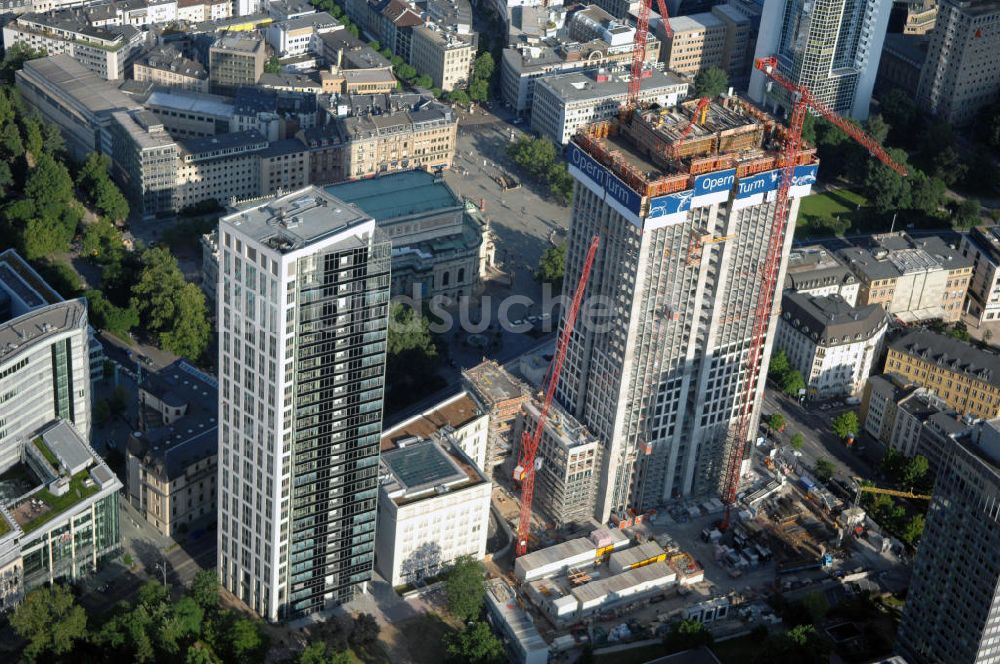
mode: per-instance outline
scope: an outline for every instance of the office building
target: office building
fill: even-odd
[[[858,280],[836,255],[821,245],[812,245],[795,248],[790,252],[784,288],[805,295],[822,296],[827,295],[838,295],[850,306],[856,306],[859,284]]]
[[[620,67],[627,68],[632,64],[633,41],[614,45],[602,39],[595,39],[584,43],[552,40],[535,45],[525,45],[503,49],[500,63],[502,100],[520,116],[529,114],[532,108],[535,82],[548,75],[569,73],[601,67],[612,68]],[[645,58],[645,66],[654,68],[659,59],[660,43],[651,33],[648,37]]]
[[[884,310],[880,305],[852,306],[838,295],[809,295],[787,290],[782,298],[781,317],[775,336],[775,347],[785,351],[792,368],[799,371],[804,379],[809,393],[824,398],[843,396],[860,396],[872,368],[873,361],[878,357],[888,321]]]
[[[43,50],[50,56],[65,54],[105,80],[120,80],[125,79],[135,58],[139,55],[144,41],[143,32],[133,26],[93,27],[75,13],[67,10],[50,14],[25,14],[6,24],[3,29],[3,43],[6,49],[18,43]]]
[[[411,437],[387,445],[384,441],[381,453],[376,544],[376,566],[381,576],[394,586],[417,582],[437,575],[449,567],[459,556],[469,556],[480,561],[485,556],[492,486],[468,456],[451,442]]]
[[[891,439],[896,417],[896,409],[899,402],[916,389],[898,376],[893,374],[871,375],[866,383],[860,407],[859,417],[863,431],[879,442],[888,445]]]
[[[227,0],[177,0],[177,20],[192,23],[220,20],[230,18],[232,14],[233,3]]]
[[[139,429],[129,437],[126,456],[126,479],[128,500],[147,521],[163,535],[171,537],[181,534],[197,522],[216,519],[217,509],[218,387],[216,379],[205,374],[182,359],[160,370],[143,374],[143,381],[139,387]]]
[[[628,510],[645,510],[682,496],[718,494],[729,454],[728,436],[748,391],[763,390],[787,259],[800,197],[810,192],[818,167],[809,151],[802,152],[789,193],[788,225],[778,248],[777,287],[769,302],[757,302],[764,285],[759,281],[775,230],[773,193],[779,185],[778,155],[764,144],[766,116],[736,97],[710,103],[703,120],[681,141],[680,132],[690,125],[696,102],[685,102],[677,112],[657,108],[634,113],[630,120],[592,125],[572,139],[567,154],[570,173],[577,180],[567,253],[565,287],[570,293],[578,280],[593,234],[601,240],[586,295],[612,298],[619,305],[601,326],[578,325],[574,331],[557,394],[565,409],[594,434],[603,444],[602,483],[595,517],[603,523],[610,518],[629,520]],[[772,314],[763,342],[761,360],[752,376],[746,354],[759,306]],[[754,404],[749,431],[756,431],[760,404]]]
[[[15,604],[26,591],[48,584],[79,581],[94,574],[104,562],[121,553],[118,494],[122,487],[121,482],[81,436],[80,430],[65,420],[57,419],[18,442],[18,457],[4,462],[0,470],[8,480],[3,506],[0,510],[0,560],[6,561],[2,570],[3,584],[0,595],[7,606]],[[19,406],[26,395],[21,395],[12,403]],[[65,304],[81,306],[79,301]]]
[[[492,478],[497,466],[502,465],[512,454],[512,428],[515,420],[520,414],[522,405],[530,398],[531,391],[528,386],[494,361],[487,360],[476,366],[462,371],[462,383],[489,411],[489,430],[485,460],[481,467],[487,477]]]
[[[920,78],[927,56],[930,40],[929,36],[917,35],[907,35],[891,33],[886,35],[875,86],[876,92],[886,93],[894,89],[899,89],[912,98],[916,98]]]
[[[471,71],[477,48],[477,41],[474,35],[461,35],[437,29],[425,25],[413,28],[410,63],[418,71],[430,76],[434,87],[447,91],[466,86],[471,79]]]
[[[792,81],[809,89],[817,99],[839,114],[860,121],[866,120],[892,4],[892,0],[815,0],[765,0],[761,18],[755,58],[777,56],[780,71]],[[751,75],[749,93],[752,100],[769,108],[790,107],[787,92],[779,86],[771,86],[763,72],[755,71]]]
[[[487,223],[476,206],[461,199],[442,177],[418,170],[390,174],[326,187],[327,192],[372,216],[393,245],[391,295],[425,298],[441,295],[453,298],[478,295],[487,266],[491,262],[492,240]]]
[[[995,0],[940,0],[935,28],[930,34],[930,44],[921,76],[916,99],[918,104],[943,120],[958,125],[965,125],[973,121],[980,110],[1000,98],[1000,3]]]
[[[937,475],[925,526],[915,558],[905,606],[897,634],[896,650],[912,664],[967,664],[992,661],[995,655],[995,636],[1000,629],[1000,620],[995,609],[1000,572],[992,554],[1000,545],[1000,528],[996,506],[1000,500],[1000,430],[992,420],[979,428],[969,441],[960,440],[951,445]]]
[[[531,119],[532,130],[560,145],[566,144],[574,133],[584,125],[613,118],[618,114],[622,105],[627,99],[628,89],[627,74],[611,74],[605,70],[596,70],[544,77],[536,83]],[[640,101],[671,107],[687,96],[688,83],[675,75],[654,70],[643,80],[639,95]]]
[[[693,78],[699,71],[714,66],[725,71],[731,84],[742,87],[748,78],[751,66],[752,45],[751,41],[752,27],[751,20],[729,5],[722,4],[715,7],[709,12],[670,17],[669,22],[674,37],[667,37],[662,19],[657,16],[650,20],[650,27],[662,43],[661,58],[667,69]]]
[[[934,394],[933,390],[918,388],[898,402],[896,407],[892,433],[889,442],[889,446],[904,456],[909,457],[920,455],[927,459],[933,476],[940,468],[951,447],[958,438],[970,433],[972,420],[963,418]]]
[[[1000,356],[978,347],[926,329],[916,329],[888,342],[885,372],[898,374],[902,379],[914,385],[931,389],[949,406],[963,415],[988,419],[1000,417],[1000,389],[997,378],[1000,374]]]
[[[261,195],[259,162],[261,153],[268,149],[269,142],[261,133],[254,130],[201,138],[182,139],[178,141],[179,152],[173,205],[175,209],[183,209],[200,202],[213,200],[222,205],[227,205],[234,200],[243,200]]]
[[[220,220],[218,302],[220,393],[218,569],[222,586],[260,615],[272,621],[310,614],[350,599],[365,588],[373,569],[391,246],[371,218],[320,189],[308,187],[295,192],[242,205]]]
[[[217,301],[217,287],[219,279],[219,258],[217,229],[203,235],[199,242],[202,254],[201,275],[201,281],[200,286],[205,295],[210,315],[214,318]]]
[[[266,48],[263,40],[256,37],[233,35],[222,35],[209,49],[209,61],[210,87],[212,92],[218,94],[233,94],[238,87],[255,85],[263,73],[267,58]]]
[[[317,37],[321,34],[343,29],[343,25],[327,12],[315,12],[269,24],[265,30],[266,41],[272,48],[277,56],[282,58],[302,56],[308,53],[318,54],[321,50],[321,43]]]
[[[201,92],[157,87],[152,89],[144,99],[140,96],[142,107],[156,115],[163,124],[168,133],[177,139],[212,137],[218,134],[226,134],[235,129],[234,115],[235,107],[232,98]]]
[[[199,92],[208,92],[208,71],[202,64],[184,57],[177,49],[169,46],[155,48],[135,62],[133,68],[135,81],[141,82],[148,81],[155,85]]]
[[[963,256],[974,262],[972,277],[968,287],[964,310],[975,319],[979,325],[1000,321],[1000,226],[975,227],[968,233],[962,235],[960,247]]]
[[[962,254],[955,245],[950,245],[938,237],[914,238],[903,232],[872,235],[868,244],[838,250],[839,257],[860,281],[857,299],[857,305],[880,304],[894,317],[905,323],[911,323],[938,318],[947,322],[957,321],[961,318],[967,289],[973,272],[973,261]]]
[[[545,461],[536,472],[532,509],[543,516],[546,521],[560,526],[575,523],[589,523],[595,511],[601,468],[601,442],[566,412],[554,404],[551,409],[542,434],[537,456]],[[540,406],[536,398],[524,402],[520,413],[514,423],[511,436],[514,453],[512,462],[520,457],[522,435],[525,431],[532,433],[537,428]]]
[[[426,440],[434,440],[454,446],[462,450],[463,454],[480,469],[486,458],[490,421],[489,413],[473,394],[463,390],[435,404],[428,409],[388,428],[383,431],[381,441],[384,450],[415,439]]]

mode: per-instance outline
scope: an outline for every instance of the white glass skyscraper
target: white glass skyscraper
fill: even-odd
[[[352,598],[372,577],[391,255],[391,245],[369,217],[318,188],[310,187],[276,198],[243,206],[220,221],[218,299],[220,403],[218,567],[222,584],[265,619],[276,620],[312,613]]]

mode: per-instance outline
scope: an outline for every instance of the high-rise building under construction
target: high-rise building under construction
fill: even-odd
[[[568,148],[569,170],[577,181],[567,256],[565,284],[576,285],[592,235],[601,235],[600,250],[588,285],[588,302],[574,331],[558,393],[561,403],[599,438],[604,446],[601,488],[595,515],[601,521],[629,517],[630,510],[645,510],[683,496],[709,495],[719,491],[730,444],[730,431],[749,381],[762,388],[779,301],[772,291],[763,358],[754,372],[748,357],[771,236],[775,235],[775,201],[781,176],[779,152],[787,128],[738,98],[724,98],[698,110],[694,101],[675,109],[640,109],[618,120],[591,125],[575,136]],[[809,193],[818,169],[813,149],[799,152],[790,191],[789,228],[793,228],[800,197]],[[780,243],[778,283],[782,283],[792,235],[789,231]],[[750,436],[755,435],[759,405],[753,409]]]

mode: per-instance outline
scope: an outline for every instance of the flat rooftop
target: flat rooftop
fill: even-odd
[[[87,307],[85,299],[77,299],[39,307],[0,325],[0,363],[7,362],[29,348],[45,339],[62,333],[68,330],[85,328]]]
[[[383,432],[381,439],[381,446],[383,450],[390,450],[395,448],[397,442],[409,438],[428,438],[439,431],[447,427],[457,429],[479,417],[483,414],[478,403],[466,392],[462,392],[454,398],[403,422]]]
[[[395,448],[381,451],[380,464],[383,470],[382,487],[393,501],[400,506],[457,490],[484,483],[485,479],[474,466],[461,456],[450,442],[435,440],[412,440],[400,441]]]
[[[263,40],[246,36],[232,35],[223,35],[214,42],[211,47],[213,50],[218,49],[233,52],[252,54],[264,48],[264,44]]]
[[[220,219],[220,225],[233,227],[258,242],[267,244],[279,252],[287,253],[373,220],[356,208],[333,196],[318,187],[309,186],[294,192],[276,197],[266,202],[253,202],[238,206],[237,211]]]
[[[517,641],[521,648],[528,653],[548,651],[548,644],[542,637],[535,626],[530,616],[518,599],[514,590],[501,578],[495,578],[486,581],[487,597],[490,604],[503,620],[507,628]]]
[[[545,77],[538,80],[537,85],[551,89],[562,101],[584,101],[619,96],[626,97],[628,90],[628,83],[624,74],[614,74],[602,73],[606,80],[598,81],[595,72],[574,72],[566,74]],[[689,83],[673,73],[652,70],[647,78],[643,78],[642,89],[646,94],[656,90],[666,91],[680,87],[687,88]]]
[[[503,401],[528,397],[530,393],[528,386],[494,361],[488,360],[476,366],[463,370],[463,376],[474,387],[481,398],[487,401],[489,406]]]
[[[48,304],[52,304],[63,301],[62,297],[48,285],[34,269],[12,248],[0,253],[0,288],[6,291],[22,303],[25,311]]]
[[[88,112],[94,115],[105,115],[118,110],[130,110],[139,108],[138,104],[117,88],[115,84],[100,78],[96,73],[84,67],[70,56],[61,54],[26,61],[17,76],[29,75],[33,80],[45,81],[45,87],[54,87],[64,95],[72,99]]]
[[[324,188],[326,192],[358,208],[380,222],[430,211],[462,207],[462,202],[442,178],[423,170],[413,170],[404,172],[382,175],[378,177],[330,185]]]
[[[223,96],[173,88],[156,87],[152,90],[143,105],[199,114],[210,115],[230,119],[234,113],[234,105],[231,99]]]

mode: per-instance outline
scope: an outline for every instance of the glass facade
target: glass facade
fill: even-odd
[[[310,256],[299,260],[296,299],[300,302],[295,343],[295,410],[289,576],[291,615],[321,610],[327,600],[342,602],[351,599],[364,582],[370,580],[373,567],[378,471],[389,294],[390,243],[383,243]]]

